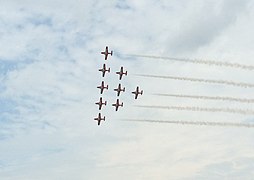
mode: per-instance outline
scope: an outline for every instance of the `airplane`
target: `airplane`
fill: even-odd
[[[105,115],[102,119],[101,114],[100,112],[98,115],[99,116],[93,119],[98,121],[98,125],[100,125],[100,123],[102,120],[105,121]]]
[[[116,111],[117,111],[119,106],[123,107],[123,101],[120,105],[119,100],[118,98],[115,104],[113,104],[111,105],[116,107]]]
[[[125,92],[125,87],[121,88],[121,83],[120,85],[119,83],[118,88],[114,89],[114,91],[117,91],[117,96],[119,96],[121,91],[124,92]]]
[[[101,91],[100,93],[102,94],[104,89],[108,89],[108,85],[105,86],[104,83],[104,81],[102,81],[101,86],[96,87],[102,90]]]
[[[108,46],[106,46],[106,48],[104,52],[102,50],[101,54],[105,55],[105,59],[106,61],[109,54],[112,56],[113,55],[113,51],[109,52],[108,50]]]
[[[110,68],[106,69],[106,64],[103,64],[103,68],[98,70],[102,72],[102,77],[104,77],[106,72],[110,72]]]
[[[102,98],[101,96],[99,102],[94,103],[97,105],[99,105],[99,110],[101,110],[102,106],[103,105],[105,105],[106,107],[107,102],[106,100],[103,104],[102,100]]]
[[[126,75],[127,77],[127,70],[126,72],[122,72],[124,71],[123,68],[122,66],[119,72],[116,72],[116,74],[119,74],[119,79],[121,80],[123,75]]]
[[[143,94],[143,90],[139,91],[139,87],[137,85],[136,89],[137,90],[131,93],[135,94],[135,98],[136,100],[139,94],[142,95]]]

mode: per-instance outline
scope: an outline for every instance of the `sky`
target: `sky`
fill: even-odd
[[[169,109],[145,108],[137,106],[170,106],[216,108],[225,108],[253,110],[253,103],[248,103],[159,96],[153,94],[174,94],[208,96],[217,96],[254,99],[253,88],[236,87],[228,85],[136,76],[138,74],[209,79],[249,83],[253,83],[253,70],[221,66],[183,62],[161,59],[136,57],[132,54],[205,60],[250,65],[254,65],[253,57],[254,2],[250,0],[223,0],[219,1],[205,0],[112,0],[108,1],[88,0],[37,0],[0,0],[0,174],[1,180],[14,180],[18,179],[31,180],[35,179],[40,180],[70,180],[119,179],[126,180],[133,179],[160,180],[177,179],[252,179],[254,175],[254,128],[194,125],[124,121],[120,119],[182,121],[190,121],[236,123],[254,123],[253,114],[244,114],[220,112],[181,111]],[[98,115],[98,107],[94,104],[101,97],[97,87],[103,79],[110,88],[102,96],[109,103],[100,112],[107,117],[99,127],[93,119]],[[126,92],[119,97],[125,106],[116,112],[111,105],[117,99],[113,90],[119,82],[126,87]],[[115,53],[106,62],[100,53],[106,46]],[[123,65],[129,74],[120,81],[115,73]],[[105,62],[112,71],[103,78],[98,70]],[[131,93],[137,86],[145,91],[136,101]]]

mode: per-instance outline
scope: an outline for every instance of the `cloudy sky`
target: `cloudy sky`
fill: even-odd
[[[124,118],[148,120],[189,121],[237,123],[254,123],[253,113],[247,114],[215,112],[184,111],[136,107],[136,105],[157,106],[172,106],[253,110],[253,103],[156,96],[155,93],[202,96],[217,96],[252,99],[254,98],[253,88],[236,87],[224,84],[216,84],[134,76],[140,74],[209,79],[249,83],[253,83],[254,70],[211,65],[188,63],[166,60],[135,57],[128,54],[149,55],[214,61],[250,65],[254,65],[254,35],[254,2],[250,0],[223,0],[219,1],[205,0],[114,0],[107,1],[91,0],[37,0],[0,0],[0,180],[46,180],[71,180],[118,179],[127,180],[132,179],[161,180],[176,179],[252,179],[254,175],[254,128],[190,125],[120,121]],[[129,73],[121,82],[127,91],[119,98],[124,102],[124,107],[117,112],[109,105],[115,102],[117,96],[113,90],[120,82],[114,72],[119,70],[122,65]],[[98,115],[98,107],[94,104],[100,97],[97,87],[103,79],[110,88],[103,94],[103,98],[108,101],[108,105],[100,112],[107,117],[100,127],[93,119]],[[107,46],[114,51],[114,55],[106,62],[100,52]],[[131,93],[138,84],[145,94],[135,101]],[[105,61],[112,71],[103,78],[98,70]]]

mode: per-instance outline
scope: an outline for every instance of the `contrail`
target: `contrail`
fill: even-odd
[[[185,81],[199,82],[204,83],[218,84],[222,84],[227,85],[240,87],[247,88],[254,88],[254,84],[248,83],[238,82],[222,80],[205,79],[197,78],[182,77],[170,76],[163,76],[155,75],[139,74],[135,74],[136,76],[147,77],[156,78],[169,79]]]
[[[164,57],[149,55],[141,55],[129,54],[129,56],[140,57],[154,59],[172,60],[173,61],[186,62],[196,64],[201,64],[218,66],[222,66],[226,67],[235,68],[246,70],[254,70],[254,66],[252,65],[247,65],[236,63],[231,63],[223,61],[216,61],[208,60],[194,59],[182,58],[168,57]]]
[[[127,121],[140,122],[157,123],[166,123],[173,124],[190,125],[208,126],[212,126],[233,127],[241,127],[250,128],[254,128],[254,124],[248,123],[235,123],[221,122],[217,122],[193,121],[177,121],[161,120],[157,120],[137,119],[121,119],[121,121]]]
[[[250,115],[254,115],[254,111],[253,110],[245,109],[247,110],[241,109],[223,108],[208,108],[192,106],[156,106],[140,105],[136,105],[136,107],[148,108],[163,109],[174,110],[183,111],[187,111],[204,112],[217,112],[232,113],[237,114]]]
[[[175,94],[154,94],[152,95],[161,96],[176,97],[183,98],[200,99],[206,100],[210,100],[227,101],[231,101],[243,103],[254,103],[254,99],[241,98],[237,98],[224,96],[205,96],[191,95]]]

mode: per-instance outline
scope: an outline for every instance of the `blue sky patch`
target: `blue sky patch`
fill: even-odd
[[[38,14],[32,16],[28,18],[27,17],[27,21],[35,26],[45,26],[52,27],[53,23],[51,18],[50,17],[46,17],[42,15]]]
[[[115,7],[122,10],[128,10],[132,8],[127,4],[126,0],[118,0],[116,6]]]

